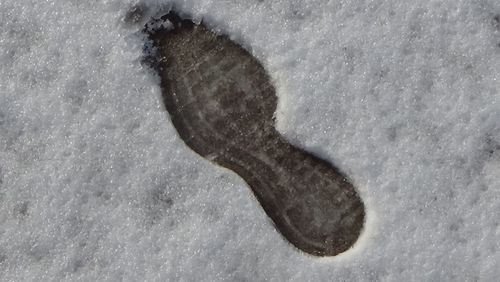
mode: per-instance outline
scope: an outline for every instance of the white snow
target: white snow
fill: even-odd
[[[157,77],[141,63],[144,40],[140,35],[141,24],[124,24],[123,17],[137,0],[56,1],[4,0],[0,2],[0,281],[80,280],[85,281],[179,281],[496,281],[500,275],[500,23],[493,18],[500,13],[500,1],[421,0],[365,1],[320,0],[148,1],[139,2],[150,8],[148,16],[160,16],[172,5],[244,45],[265,65],[276,84],[280,101],[277,117],[279,130],[294,143],[332,161],[353,179],[367,207],[367,227],[354,249],[334,258],[316,258],[297,251],[279,235],[242,179],[230,171],[214,165],[192,152],[178,137],[163,106]]]

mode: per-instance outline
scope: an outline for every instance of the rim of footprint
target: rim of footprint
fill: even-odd
[[[214,163],[232,170],[246,181],[266,213],[271,218],[279,232],[294,246],[307,253],[319,256],[333,256],[348,250],[357,240],[365,222],[365,210],[364,205],[352,183],[340,170],[330,163],[289,143],[275,128],[274,113],[277,106],[277,96],[268,74],[259,61],[243,48],[225,36],[217,35],[202,23],[196,24],[190,20],[181,18],[174,10],[160,18],[151,20],[144,29],[156,50],[155,54],[146,52],[147,60],[160,76],[163,100],[172,122],[183,141],[195,152]]]

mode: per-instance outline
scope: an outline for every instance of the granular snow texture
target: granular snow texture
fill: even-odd
[[[495,281],[500,275],[500,52],[500,2],[495,0],[393,1],[286,1],[210,0],[160,1],[74,1],[1,0],[0,5],[0,279],[4,281],[80,280],[85,281],[222,281]],[[351,177],[365,205],[367,221],[360,238],[351,250],[332,258],[317,258],[297,251],[279,235],[244,181],[231,171],[215,166],[191,151],[178,136],[162,104],[158,77],[143,63],[145,38],[141,31],[145,22],[168,11],[173,6],[244,46],[264,65],[276,86],[278,99],[277,128],[291,142],[332,162]],[[133,5],[145,7],[146,15],[124,21]]]

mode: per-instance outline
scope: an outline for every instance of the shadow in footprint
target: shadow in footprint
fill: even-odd
[[[285,238],[302,251],[319,256],[333,256],[345,251],[353,245],[359,236],[364,223],[364,205],[350,181],[336,168],[329,163],[287,142],[275,129],[273,116],[277,105],[275,90],[265,70],[257,60],[243,48],[224,36],[216,35],[203,24],[195,24],[189,20],[180,18],[175,12],[170,13],[147,24],[145,29],[157,51],[155,55],[148,59],[161,78],[162,94],[166,108],[177,131],[186,144],[197,153],[215,163],[234,171],[247,182],[265,211]]]

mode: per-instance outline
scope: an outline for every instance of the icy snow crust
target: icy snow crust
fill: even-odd
[[[193,281],[245,280],[300,281],[432,281],[473,280],[493,281],[500,276],[500,45],[500,23],[495,18],[500,12],[499,1],[210,1],[144,1],[150,12],[139,24],[126,24],[122,18],[136,1],[0,1],[0,281],[58,280]],[[280,101],[277,114],[279,130],[294,143],[335,163],[353,179],[367,208],[367,228],[354,248],[335,258],[316,258],[297,251],[278,234],[243,180],[230,171],[217,167],[192,152],[178,137],[162,104],[158,78],[142,63],[144,39],[139,33],[145,20],[167,11],[171,5],[245,45],[266,67],[276,84]]]

